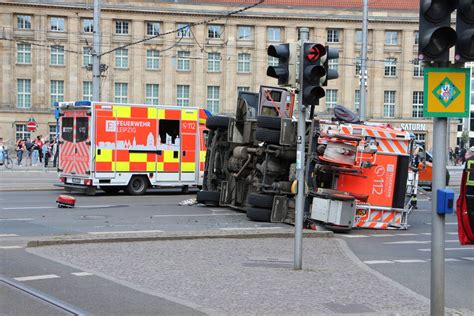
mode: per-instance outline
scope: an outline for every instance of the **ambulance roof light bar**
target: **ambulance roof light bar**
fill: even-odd
[[[82,101],[66,102],[59,102],[59,108],[63,110],[65,109],[78,108],[84,108],[82,107],[90,108],[92,103],[90,102],[92,101],[80,100]]]

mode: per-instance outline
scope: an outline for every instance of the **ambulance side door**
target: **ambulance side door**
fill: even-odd
[[[74,169],[74,111],[65,111],[61,117],[60,128],[60,142],[59,149],[60,147],[59,156],[59,168],[62,174],[71,174]]]
[[[198,109],[183,109],[181,116],[181,166],[181,181],[186,182],[194,182],[198,179],[199,165],[199,134],[198,113]]]
[[[157,155],[156,172],[156,181],[163,183],[176,183],[180,181],[181,142],[181,130],[180,110],[168,110],[170,109],[163,110],[159,110],[158,119]]]
[[[90,171],[90,118],[91,118],[87,111],[75,111],[75,124],[74,139],[75,143],[74,154],[75,169],[76,175],[86,176]]]

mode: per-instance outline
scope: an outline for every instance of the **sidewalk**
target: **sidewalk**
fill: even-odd
[[[294,238],[255,237],[248,239],[241,236],[222,238],[192,239],[188,237],[181,239],[165,239],[152,241],[75,244],[28,248],[29,252],[91,273],[129,287],[191,307],[212,315],[332,315],[336,314],[391,315],[428,315],[430,308],[429,300],[421,296],[366,266],[349,250],[344,241],[336,238],[303,238],[303,270],[293,270],[293,256]]]

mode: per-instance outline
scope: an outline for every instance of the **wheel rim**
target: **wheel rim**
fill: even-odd
[[[139,192],[143,190],[144,186],[144,182],[140,179],[134,179],[134,181],[132,183],[132,188],[134,192]]]

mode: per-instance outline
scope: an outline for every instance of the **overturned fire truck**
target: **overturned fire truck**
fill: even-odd
[[[357,116],[342,106],[337,106],[332,116],[326,118],[314,117],[306,122],[305,201],[305,225],[322,224],[335,231],[347,231],[354,227],[382,229],[406,229],[408,216],[412,209],[407,190],[407,182],[410,169],[410,158],[413,142],[409,132],[393,128],[386,124],[361,123]],[[207,119],[206,125],[209,130],[203,185],[203,189],[197,193],[197,202],[232,207],[246,212],[249,218],[256,221],[294,223],[297,181],[296,174],[296,122],[293,118],[294,93],[282,88],[262,86],[259,93],[239,92],[235,116],[212,116]],[[412,182],[409,188],[416,188],[416,184]]]

